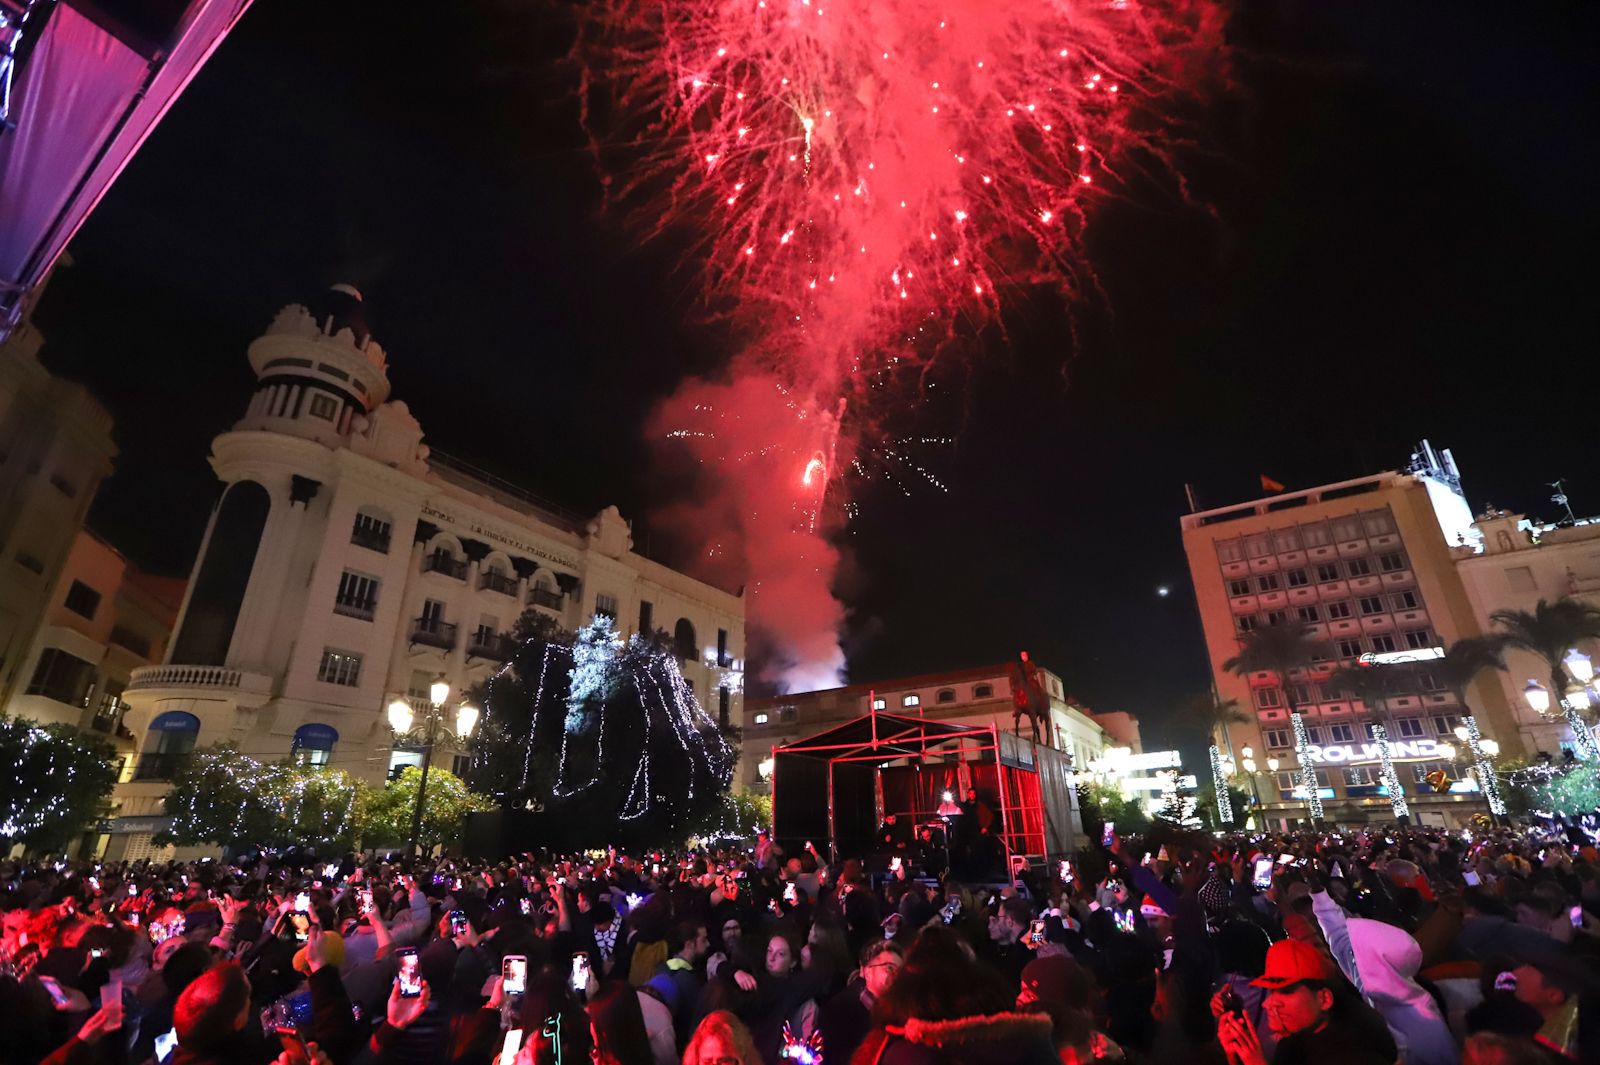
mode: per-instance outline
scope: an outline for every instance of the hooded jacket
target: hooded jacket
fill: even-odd
[[[1059,1057],[1053,1041],[1049,1015],[1009,1012],[941,1021],[909,1020],[902,1026],[894,1025],[871,1032],[853,1059],[853,1065],[1059,1065]]]
[[[1380,1013],[1402,1047],[1402,1056],[1407,1065],[1455,1065],[1460,1056],[1436,1000],[1414,980],[1422,962],[1422,948],[1407,931],[1379,921],[1352,918],[1348,923],[1351,943],[1361,975],[1361,986],[1368,1000]]]

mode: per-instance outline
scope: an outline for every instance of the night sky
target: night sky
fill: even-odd
[[[865,680],[1001,660],[1026,647],[1093,707],[1140,713],[1150,742],[1176,698],[1206,686],[1205,662],[1178,531],[1186,481],[1209,507],[1258,496],[1260,473],[1297,488],[1402,465],[1419,437],[1453,448],[1475,510],[1489,502],[1555,518],[1546,482],[1563,476],[1579,513],[1600,512],[1593,379],[1597,36],[1592,4],[1244,1],[1234,21],[1233,91],[1199,119],[1200,147],[1184,156],[1198,206],[1155,191],[1103,211],[1090,237],[1105,298],[1070,311],[1054,299],[1012,297],[1005,336],[987,335],[943,371],[963,402],[898,411],[896,426],[957,441],[925,455],[950,492],[864,493],[841,589],[854,614],[846,640],[852,679]],[[650,548],[649,510],[664,494],[638,427],[656,398],[727,357],[729,339],[694,323],[695,286],[668,245],[639,250],[597,206],[598,186],[574,118],[559,7],[508,0],[459,2],[442,21],[399,18],[394,3],[259,0],[82,230],[38,312],[51,368],[86,383],[116,416],[121,455],[90,522],[144,568],[186,574],[215,494],[207,443],[242,413],[252,381],[244,350],[280,307],[341,279],[364,288],[375,334],[389,351],[394,392],[421,420],[431,444],[583,511],[617,503]]]

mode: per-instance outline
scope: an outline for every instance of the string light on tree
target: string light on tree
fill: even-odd
[[[1216,743],[1209,746],[1209,758],[1212,770],[1218,815],[1222,826],[1232,825],[1234,819],[1234,813],[1221,753]]]
[[[1313,822],[1320,822],[1323,817],[1323,806],[1316,775],[1315,764],[1309,752],[1309,739],[1303,717],[1297,712],[1290,715],[1300,770],[1299,779],[1307,801],[1308,813]]]

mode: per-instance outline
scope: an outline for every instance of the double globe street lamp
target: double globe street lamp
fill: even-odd
[[[1258,770],[1258,764],[1254,758],[1254,752],[1252,746],[1242,746],[1239,752],[1241,757],[1238,764],[1248,778],[1255,807],[1259,809],[1261,805],[1261,800],[1257,778]],[[1280,764],[1277,758],[1269,757],[1266,761],[1267,770],[1275,775],[1278,770]],[[1227,763],[1231,776],[1232,762],[1230,758]]]
[[[1593,685],[1595,674],[1590,657],[1573,648],[1568,651],[1563,661],[1566,671],[1577,684],[1575,689],[1564,684],[1568,689],[1554,694],[1561,713],[1574,736],[1575,751],[1580,759],[1593,762],[1600,761],[1600,744],[1583,718],[1583,712],[1600,700],[1600,694]],[[1552,692],[1535,679],[1530,679],[1523,692],[1524,698],[1530,708],[1541,717],[1548,716],[1552,701]],[[1566,673],[1560,678],[1566,681]]]
[[[429,688],[429,705],[418,720],[410,701],[398,697],[388,705],[387,715],[397,745],[420,746],[423,752],[420,781],[414,812],[407,854],[411,858],[416,858],[432,755],[446,722],[446,705],[450,700],[451,687],[441,673]],[[462,701],[455,709],[454,734],[463,741],[469,738],[479,718],[479,708]]]

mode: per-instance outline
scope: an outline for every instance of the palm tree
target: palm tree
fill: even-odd
[[[1388,729],[1388,699],[1415,685],[1413,672],[1405,666],[1397,664],[1345,667],[1335,672],[1329,679],[1330,684],[1360,699],[1371,719],[1370,732],[1379,752],[1381,778],[1387,790],[1395,818],[1401,824],[1409,824],[1409,809],[1393,760]]]
[[[1585,760],[1600,762],[1600,750],[1587,724],[1566,695],[1571,682],[1566,672],[1564,659],[1581,641],[1600,639],[1600,610],[1567,596],[1552,603],[1540,598],[1532,612],[1509,609],[1494,611],[1490,620],[1500,627],[1504,645],[1527,651],[1541,658],[1549,671],[1551,683],[1550,694],[1558,700],[1563,716],[1574,735],[1577,754]]]
[[[1233,754],[1229,725],[1250,723],[1251,716],[1241,711],[1237,699],[1222,699],[1213,689],[1202,693],[1198,693],[1184,700],[1180,708],[1181,720],[1196,733],[1203,732],[1209,742],[1214,743],[1217,736],[1222,738],[1222,747],[1231,758]]]
[[[1251,673],[1264,671],[1275,674],[1282,688],[1291,717],[1302,784],[1307,792],[1308,813],[1314,822],[1321,823],[1323,808],[1318,792],[1314,765],[1310,757],[1304,724],[1294,694],[1290,675],[1309,666],[1322,655],[1324,643],[1310,635],[1310,626],[1301,622],[1285,621],[1251,630],[1241,638],[1239,654],[1223,662],[1223,669],[1247,679]]]
[[[1223,700],[1214,687],[1203,693],[1197,693],[1182,703],[1180,721],[1184,729],[1202,732],[1209,746],[1208,751],[1211,763],[1218,816],[1226,825],[1234,821],[1231,799],[1228,795],[1225,762],[1218,749],[1217,737],[1220,733],[1228,762],[1232,761],[1233,751],[1228,725],[1248,723],[1251,718],[1240,710],[1237,700]]]
[[[1427,667],[1432,676],[1453,693],[1461,710],[1468,743],[1491,814],[1502,819],[1506,816],[1506,807],[1500,795],[1494,770],[1480,744],[1479,729],[1466,697],[1466,690],[1479,673],[1489,669],[1506,669],[1503,653],[1505,641],[1500,634],[1459,639],[1448,648],[1442,658],[1429,662]]]

